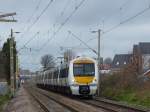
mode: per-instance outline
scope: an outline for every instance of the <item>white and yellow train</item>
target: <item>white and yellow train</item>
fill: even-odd
[[[43,72],[39,72],[38,74],[35,78],[35,82],[37,86],[42,88],[49,89],[55,91],[62,92],[68,94],[76,95],[91,96],[95,95],[97,90],[98,78],[98,68],[97,63],[94,59],[87,57],[79,57],[70,61],[69,64],[63,64],[59,67],[52,70],[48,70]]]

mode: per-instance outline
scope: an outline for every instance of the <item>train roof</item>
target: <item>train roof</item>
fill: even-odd
[[[94,62],[96,62],[96,60],[90,57],[78,57],[74,59],[70,62],[73,62],[77,60],[90,60]]]

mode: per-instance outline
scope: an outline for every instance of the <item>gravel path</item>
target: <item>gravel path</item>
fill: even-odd
[[[16,94],[16,96],[10,101],[6,107],[5,111],[3,112],[42,112],[42,111],[39,106],[30,96],[23,87],[21,87]]]

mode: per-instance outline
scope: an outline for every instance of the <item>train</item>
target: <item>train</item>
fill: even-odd
[[[45,89],[59,92],[71,95],[80,96],[84,96],[93,97],[93,95],[95,95],[97,91],[98,77],[98,65],[96,60],[92,58],[88,57],[78,57],[74,59],[73,59],[68,63],[64,63],[60,65],[60,66],[53,69],[48,70],[39,72],[38,73],[34,79],[36,80],[34,81],[38,87]]]

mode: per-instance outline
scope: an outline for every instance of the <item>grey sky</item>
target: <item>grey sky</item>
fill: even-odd
[[[37,31],[40,34],[28,44],[27,45],[28,48],[32,48],[30,53],[30,49],[25,49],[21,50],[19,55],[20,61],[20,66],[27,69],[36,70],[40,68],[40,57],[45,54],[52,54],[56,57],[61,55],[62,51],[60,51],[60,46],[68,47],[79,46],[74,50],[79,54],[89,55],[95,57],[96,55],[87,49],[78,49],[81,48],[87,48],[82,43],[81,46],[79,41],[68,34],[68,30],[70,30],[86,42],[86,41],[92,38],[94,39],[88,42],[88,43],[92,48],[97,49],[97,34],[90,33],[90,31],[95,30],[99,28],[103,30],[104,32],[116,25],[146,8],[150,6],[150,0],[90,0],[86,0],[70,19],[62,28],[58,34],[39,52],[35,51],[38,49],[50,38],[51,38],[54,32],[58,29],[60,25],[70,14],[81,1],[82,0],[53,0],[52,4],[49,7],[47,11],[43,14],[39,20],[28,32],[24,34],[27,28],[32,24],[49,1],[50,0],[0,0],[0,13],[3,12],[5,13],[10,12],[16,12],[17,16],[14,17],[19,21],[16,23],[0,23],[0,33],[1,45],[8,37],[10,32],[10,28],[12,28],[16,31],[20,31],[20,34],[15,34],[16,39],[18,43],[16,44],[19,50],[28,40],[34,36]],[[146,12],[139,16],[124,24],[112,31],[106,34],[101,36],[101,55],[104,57],[112,57],[118,53],[127,53],[132,51],[133,44],[138,44],[138,42],[143,42],[147,41],[150,42],[150,10],[146,11]],[[37,7],[38,3],[40,5]]]

